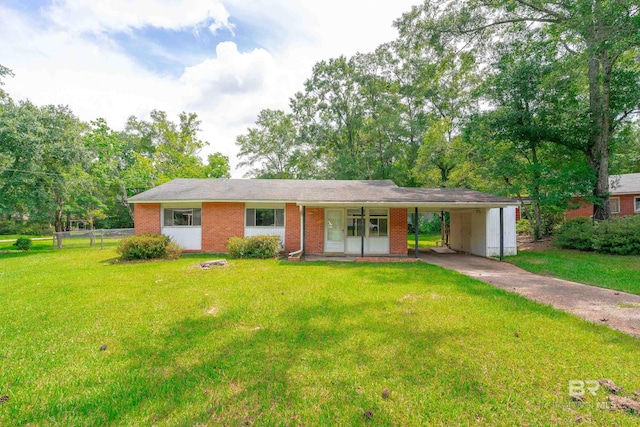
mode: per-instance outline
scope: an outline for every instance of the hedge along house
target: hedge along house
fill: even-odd
[[[130,202],[134,204],[136,234],[153,232],[168,235],[188,251],[225,252],[228,239],[234,236],[278,235],[284,252],[302,251],[307,254],[344,255],[384,255],[407,256],[408,214],[448,211],[450,215],[450,248],[456,250],[482,256],[499,256],[501,252],[505,255],[516,255],[515,201],[471,190],[451,189],[403,188],[388,180],[357,181],[317,180],[176,179],[130,198]]]

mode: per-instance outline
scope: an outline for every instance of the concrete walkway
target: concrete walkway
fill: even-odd
[[[602,324],[640,338],[640,296],[577,283],[531,273],[505,262],[465,254],[439,254],[429,251],[420,253],[420,257],[423,261],[456,271],[508,291],[517,293],[530,299],[573,314],[596,323]]]

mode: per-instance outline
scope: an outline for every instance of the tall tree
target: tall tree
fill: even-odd
[[[206,178],[231,178],[230,169],[229,158],[218,152],[212,154],[208,155],[207,159],[207,163],[204,167],[203,173]]]
[[[563,57],[573,57],[579,63],[587,80],[588,90],[588,115],[589,131],[585,138],[583,148],[595,178],[592,192],[594,201],[594,218],[599,220],[610,218],[609,204],[608,172],[612,135],[616,129],[616,121],[624,118],[637,109],[640,102],[637,90],[628,82],[636,82],[636,89],[639,76],[637,64],[628,61],[629,56],[637,55],[640,44],[640,7],[636,0],[496,0],[471,0],[444,3],[428,0],[421,6],[413,8],[404,18],[415,21],[421,37],[426,39],[441,38],[456,38],[464,49],[476,47],[482,42],[486,49],[496,38],[507,37],[512,32],[544,32],[548,42],[559,46],[558,53]]]
[[[296,129],[291,116],[280,110],[265,109],[260,112],[256,121],[256,126],[248,129],[246,134],[238,136],[236,143],[239,148],[238,158],[244,159],[239,163],[238,168],[248,167],[245,177],[280,179],[304,178],[304,171],[298,170],[297,159],[302,156],[298,142]]]
[[[575,138],[575,133],[581,134],[579,116],[584,104],[580,99],[581,84],[579,80],[566,75],[564,64],[558,64],[554,47],[527,37],[519,39],[519,43],[502,43],[497,47],[498,53],[493,69],[486,78],[483,100],[491,109],[473,118],[468,125],[466,137],[473,147],[476,163],[483,169],[485,176],[493,177],[495,181],[502,182],[503,194],[518,198],[531,225],[532,234],[537,241],[543,232],[543,212],[566,210],[570,198],[588,188],[589,181],[584,153],[568,148],[581,142]],[[562,103],[558,102],[558,91],[564,94]],[[525,196],[530,203],[524,203]]]

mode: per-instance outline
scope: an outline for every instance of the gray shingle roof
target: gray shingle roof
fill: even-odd
[[[131,202],[217,201],[292,202],[303,204],[334,203],[401,204],[422,203],[499,204],[516,204],[513,200],[465,189],[446,189],[404,188],[396,186],[391,180],[371,180],[367,181],[345,180],[291,180],[229,179],[176,179],[130,198]]]
[[[634,174],[612,175],[609,178],[610,188],[610,192],[615,195],[618,194],[640,194],[640,173],[632,173]]]

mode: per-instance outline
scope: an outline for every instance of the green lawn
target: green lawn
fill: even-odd
[[[230,266],[204,271],[192,266],[215,255],[191,255],[172,261],[112,265],[113,249],[81,248],[52,251],[35,243],[40,249],[25,253],[0,253],[0,396],[10,396],[0,407],[0,425],[275,425],[491,425],[568,425],[581,416],[582,425],[638,425],[637,415],[598,409],[607,401],[603,390],[578,407],[568,397],[568,381],[610,378],[623,387],[625,396],[640,388],[640,341],[600,325],[595,325],[443,269],[421,263],[368,264],[331,262],[232,261]],[[387,400],[380,395],[385,388],[391,393]],[[370,420],[363,416],[365,410],[374,414]]]
[[[538,252],[519,252],[517,256],[505,258],[508,262],[535,273],[549,275],[568,280],[640,295],[640,256],[620,256],[555,249]]]
[[[0,235],[0,241],[7,240],[15,240],[20,237],[24,237],[32,239],[37,238],[46,238],[50,239],[53,237],[49,236],[45,236],[29,235]]]
[[[436,246],[436,241],[441,240],[441,236],[438,232],[438,234],[419,234],[418,245],[419,248],[428,248]],[[409,233],[407,241],[409,250],[415,248],[415,236]]]

